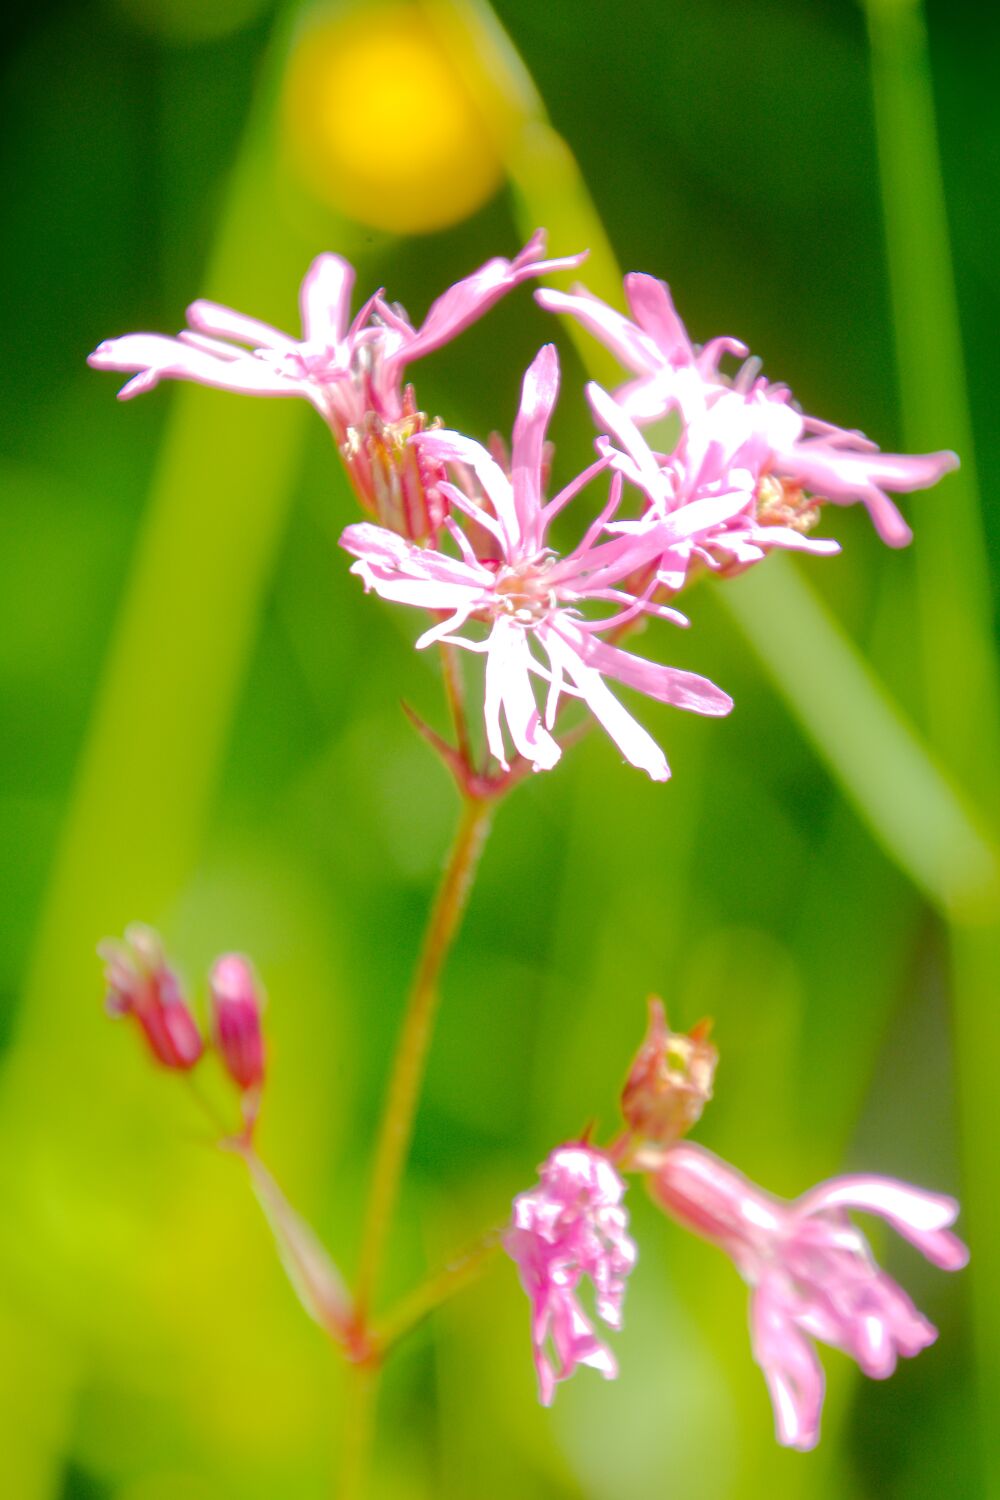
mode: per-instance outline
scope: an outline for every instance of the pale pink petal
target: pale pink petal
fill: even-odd
[[[586,395],[599,425],[617,440],[634,465],[634,481],[644,490],[651,500],[665,511],[670,508],[671,492],[666,477],[656,462],[651,451],[632,420],[611,396],[594,381],[586,386]]]
[[[520,526],[515,508],[511,482],[487,450],[479,443],[458,433],[443,428],[416,435],[412,440],[423,451],[442,463],[452,462],[468,465],[475,473],[494,508],[506,541],[508,559],[518,548],[520,541]]]
[[[506,556],[507,542],[504,530],[494,515],[486,511],[480,501],[471,499],[461,490],[447,481],[439,481],[439,488],[442,494],[453,506],[491,534],[496,539],[501,554]],[[461,552],[466,556],[466,548],[473,552],[467,538],[459,544]]]
[[[295,340],[268,324],[206,299],[199,299],[188,306],[186,314],[189,326],[195,331],[249,345],[251,349],[262,348],[285,352],[295,349],[297,345]]]
[[[887,544],[896,547],[906,545],[913,537],[910,529],[885,491],[907,492],[931,486],[959,464],[956,455],[947,451],[915,456],[859,452],[813,440],[807,440],[777,454],[775,464],[777,471],[791,475],[807,489],[838,504],[849,504],[859,500],[865,504],[880,535]]]
[[[546,504],[542,508],[542,527],[543,533],[554,518],[589,482],[607,467],[608,461],[605,457],[601,457],[573,479]],[[583,545],[587,545],[586,540]]]
[[[419,636],[415,643],[415,649],[424,649],[441,641],[454,641],[454,633],[463,626],[473,612],[471,608],[463,606],[457,610],[445,620],[428,629]],[[458,644],[466,644],[459,640]]]
[[[511,460],[511,482],[521,541],[526,548],[537,549],[542,541],[542,499],[541,492],[543,455],[546,433],[559,390],[559,363],[555,346],[547,343],[539,352],[525,374],[518,413],[514,424]]]
[[[489,748],[504,769],[508,769],[499,715],[502,708],[511,738],[518,753],[531,762],[535,770],[550,769],[561,757],[561,749],[542,724],[530,679],[530,652],[523,627],[502,615],[495,623],[489,639],[486,666],[484,714]]]
[[[247,353],[235,359],[223,359],[179,340],[152,334],[134,334],[103,342],[87,359],[92,368],[140,372],[119,391],[120,398],[126,399],[151,389],[163,378],[189,379],[202,384],[246,394],[276,396],[305,395],[301,382],[284,375],[273,366]]]
[[[956,1200],[948,1196],[929,1192],[893,1179],[875,1176],[847,1176],[822,1184],[805,1195],[798,1202],[799,1212],[812,1213],[835,1207],[851,1207],[881,1216],[914,1245],[933,1263],[947,1270],[961,1269],[969,1260],[968,1248],[948,1229],[958,1216],[959,1206]]]
[[[304,333],[307,342],[338,344],[344,339],[349,321],[350,303],[355,277],[354,269],[344,258],[332,253],[325,253],[314,259],[300,287],[300,308]]]
[[[624,280],[625,293],[632,314],[638,324],[655,342],[659,351],[674,365],[693,363],[694,351],[684,325],[677,314],[666,283],[644,273],[629,273]]]
[[[433,303],[422,325],[400,351],[398,358],[407,363],[432,351],[451,339],[484,314],[507,292],[531,277],[576,268],[584,258],[583,254],[546,260],[541,258],[545,247],[544,232],[538,231],[513,261],[498,257],[487,262],[468,277],[453,285]]]
[[[486,570],[428,548],[420,548],[395,533],[369,523],[358,523],[345,529],[339,543],[358,560],[350,570],[362,578],[366,589],[371,589],[386,599],[432,610],[457,612],[466,617],[481,603],[492,582],[492,575]]]
[[[560,622],[561,629],[569,635],[573,645],[589,666],[659,701],[707,716],[724,716],[731,711],[733,704],[731,697],[706,678],[694,673],[652,662],[582,633],[577,637],[573,626]]]
[[[655,349],[630,320],[607,305],[582,288],[566,293],[543,287],[535,292],[535,299],[546,311],[573,316],[577,321],[610,349],[625,367],[651,374],[658,369],[660,362]]]
[[[640,725],[607,688],[599,672],[586,663],[574,640],[567,640],[562,633],[565,626],[560,622],[550,622],[539,631],[539,637],[557,672],[568,677],[591,710],[630,763],[644,770],[654,781],[666,781],[671,774],[663,752],[649,733]],[[581,634],[580,640],[590,639]]]
[[[804,1451],[814,1448],[819,1441],[821,1416],[825,1387],[825,1376],[813,1346],[799,1331],[769,1279],[765,1278],[751,1296],[750,1315],[753,1353],[764,1374],[774,1409],[777,1439],[781,1445]]]

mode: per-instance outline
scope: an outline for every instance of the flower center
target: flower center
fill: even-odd
[[[502,566],[498,572],[494,590],[497,603],[496,612],[510,615],[513,619],[526,624],[535,624],[557,606],[556,591],[548,585],[547,578],[555,559],[550,554],[541,559],[512,566]]]
[[[756,520],[763,525],[780,525],[807,535],[815,526],[820,516],[820,499],[804,495],[801,486],[790,480],[783,480],[772,474],[764,474],[759,481],[756,496]]]

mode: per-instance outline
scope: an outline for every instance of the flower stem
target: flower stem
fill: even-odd
[[[492,1261],[501,1246],[501,1230],[493,1228],[436,1274],[420,1284],[398,1302],[372,1331],[372,1345],[381,1357],[432,1312],[478,1278]]]
[[[380,1274],[410,1140],[437,1005],[439,978],[462,917],[492,815],[491,800],[465,795],[459,825],[430,916],[418,965],[411,987],[388,1088],[377,1141],[363,1232],[355,1303],[357,1328],[365,1329]],[[339,1500],[358,1500],[363,1493],[373,1430],[379,1364],[377,1354],[371,1360],[351,1366],[348,1398],[345,1407],[344,1443]]]
[[[339,1484],[336,1493],[338,1500],[362,1500],[366,1493],[366,1476],[374,1429],[375,1395],[379,1372],[378,1364],[374,1363],[354,1364],[348,1367],[343,1429],[344,1437]]]
[[[379,1131],[363,1232],[357,1288],[358,1311],[365,1316],[376,1287],[409,1142],[438,998],[438,981],[464,910],[475,869],[492,815],[491,802],[468,796],[428,924],[421,955],[410,991]]]

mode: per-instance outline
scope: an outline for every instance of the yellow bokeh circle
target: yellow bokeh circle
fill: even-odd
[[[285,78],[283,120],[292,163],[311,191],[340,212],[373,227],[396,233],[424,232],[446,227],[467,217],[496,191],[502,175],[501,159],[476,102],[430,24],[414,4],[370,4],[311,20],[296,39]]]

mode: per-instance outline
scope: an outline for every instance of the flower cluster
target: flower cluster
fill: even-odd
[[[958,1270],[969,1260],[966,1246],[949,1230],[959,1211],[956,1200],[880,1176],[845,1176],[820,1184],[790,1204],[770,1195],[711,1152],[680,1139],[710,1097],[716,1052],[707,1046],[705,1022],[686,1035],[669,1030],[659,1001],[652,1001],[649,1030],[631,1070],[621,1099],[627,1131],[604,1152],[591,1145],[557,1147],[542,1168],[540,1187],[515,1199],[512,1226],[503,1243],[516,1263],[532,1309],[532,1337],[542,1402],[551,1403],[555,1380],[567,1378],[579,1364],[590,1364],[612,1379],[617,1367],[579,1308],[573,1290],[586,1273],[598,1291],[597,1309],[609,1326],[620,1328],[625,1275],[635,1261],[635,1248],[625,1235],[624,1184],[616,1167],[641,1173],[655,1202],[678,1223],[726,1251],[751,1289],[750,1323],[754,1357],[764,1373],[773,1404],[778,1442],[805,1451],[818,1443],[825,1377],[813,1341],[823,1342],[852,1356],[865,1374],[880,1380],[892,1374],[899,1356],[913,1356],[933,1342],[937,1332],[896,1283],[876,1266],[864,1237],[847,1216],[849,1208],[879,1215],[943,1270]],[[559,1361],[554,1373],[544,1350],[549,1332]]]
[[[91,364],[132,373],[120,395],[130,397],[171,376],[248,394],[305,397],[326,421],[368,520],[346,526],[340,541],[367,591],[423,611],[428,623],[415,644],[443,648],[459,746],[454,750],[422,726],[475,801],[510,786],[517,768],[551,769],[561,757],[559,713],[567,699],[584,704],[628,761],[659,782],[670,775],[665,753],[608,684],[706,716],[726,715],[732,700],[709,679],[623,649],[622,638],[649,618],[688,625],[673,601],[700,573],[731,577],[781,548],[828,556],[839,544],[811,536],[825,504],[863,503],[884,542],[900,547],[911,535],[890,495],[933,484],[957,462],[953,454],[885,455],[863,436],[805,415],[733,337],[694,346],[663,283],[645,274],[625,277],[628,317],[581,289],[535,291],[545,310],[574,318],[616,355],[631,377],[612,393],[591,382],[585,393],[597,429],[589,462],[551,495],[548,431],[561,385],[557,349],[546,343],[524,376],[509,452],[495,434],[488,447],[424,414],[404,376],[408,366],[458,334],[522,281],[578,266],[583,255],[547,260],[541,231],[513,260],[494,259],[441,295],[418,327],[379,290],[351,317],[354,270],[336,254],[318,257],[301,286],[302,340],[215,303],[195,302],[177,339],[138,333],[101,344]],[[933,1341],[936,1331],[876,1264],[848,1209],[877,1213],[944,1270],[959,1269],[968,1253],[951,1231],[955,1201],[883,1177],[837,1177],[790,1203],[775,1199],[716,1156],[683,1140],[712,1096],[717,1056],[705,1021],[686,1034],[673,1032],[654,997],[648,1029],[622,1092],[623,1129],[607,1148],[582,1139],[557,1147],[542,1165],[538,1186],[519,1195],[503,1242],[530,1300],[532,1346],[542,1402],[582,1364],[612,1379],[618,1368],[594,1323],[620,1328],[626,1280],[636,1261],[620,1172],[642,1174],[655,1202],[677,1222],[725,1250],[750,1286],[752,1346],[771,1393],[780,1443],[805,1450],[818,1441],[825,1380],[814,1342],[840,1348],[877,1379]],[[352,1306],[333,1266],[251,1150],[265,1068],[260,989],[246,958],[228,953],[211,970],[212,1043],[242,1103],[243,1131],[224,1142],[244,1155],[303,1303],[351,1358],[366,1363],[379,1348],[365,1320],[367,1288]],[[111,1013],[133,1015],[159,1065],[185,1073],[200,1062],[206,1043],[154,932],[136,924],[121,942],[103,943]],[[482,731],[488,757],[477,765],[453,649],[483,656]],[[592,1321],[578,1297],[589,1280],[597,1315]],[[397,1119],[386,1113],[393,1130],[413,1106],[403,1091]],[[563,526],[575,542],[556,548]]]
[[[374,521],[348,526],[341,539],[367,589],[424,611],[432,620],[416,644],[441,643],[485,656],[483,719],[487,749],[503,772],[510,768],[508,745],[533,770],[550,769],[562,755],[555,723],[564,698],[582,700],[628,760],[661,782],[670,775],[664,752],[609,688],[608,680],[674,706],[713,716],[729,712],[730,697],[706,678],[625,652],[616,642],[641,619],[654,616],[685,626],[687,619],[668,603],[702,569],[729,576],[763,559],[772,548],[836,553],[837,542],[810,537],[824,501],[865,503],[884,541],[901,546],[911,534],[888,494],[932,484],[957,462],[950,452],[911,457],[881,454],[866,438],[801,414],[786,387],[768,383],[739,340],[718,337],[700,349],[692,344],[662,281],[637,273],[624,280],[630,319],[584,291],[537,290],[536,299],[547,310],[575,317],[635,375],[612,395],[593,383],[586,390],[597,427],[596,458],[550,499],[545,493],[550,456],[546,435],[559,387],[558,358],[551,344],[540,350],[525,376],[510,458],[426,417],[403,378],[407,365],[447,343],[524,280],[577,266],[583,255],[546,260],[541,230],[513,260],[494,259],[441,295],[418,328],[378,291],[350,318],[354,271],[339,255],[320,255],[301,285],[303,339],[298,341],[253,318],[202,300],[188,308],[188,328],[175,339],[140,333],[105,342],[90,358],[93,366],[135,372],[120,394],[128,398],[171,376],[250,394],[306,397],[332,430],[354,489]],[[610,483],[577,527],[578,543],[560,555],[549,537],[555,517],[606,480]],[[641,429],[672,415],[677,429],[668,453],[652,447]],[[732,377],[720,369],[725,355],[745,360]]]

